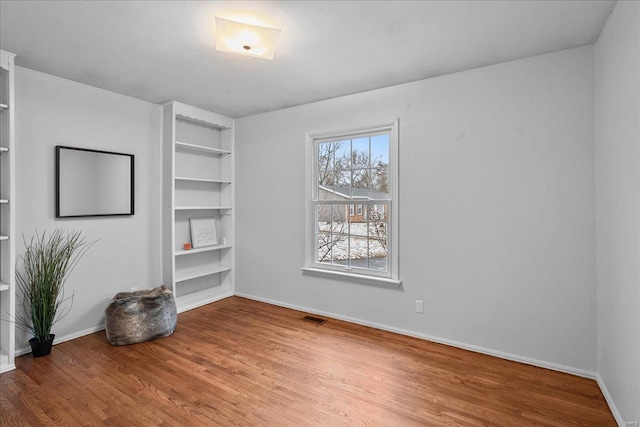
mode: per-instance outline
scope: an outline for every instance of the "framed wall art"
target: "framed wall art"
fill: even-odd
[[[218,245],[217,226],[215,218],[201,218],[199,219],[190,219],[190,225],[191,241],[193,249],[209,246]]]

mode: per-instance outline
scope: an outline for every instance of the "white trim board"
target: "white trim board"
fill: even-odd
[[[402,329],[341,315],[333,313],[285,303],[278,301],[247,294],[235,292],[235,295],[249,299],[274,305],[328,317],[348,322],[417,338],[462,349],[497,357],[503,359],[570,374],[590,379],[596,380],[596,373],[563,365],[553,363],[539,360],[469,344]]]
[[[185,296],[176,298],[177,310],[178,314],[209,304],[215,302],[234,296],[232,289],[228,291],[218,295],[210,295],[203,297],[197,299],[189,298],[189,294]],[[211,288],[205,289],[205,293],[211,293],[211,290],[218,290],[218,288]]]
[[[223,294],[218,298],[199,305],[183,309],[185,311],[233,296],[237,296],[273,305],[324,316],[348,322],[425,340],[508,360],[557,371],[595,380],[604,396],[615,420],[620,427],[625,427],[623,419],[599,374],[558,364],[538,360],[464,343],[409,331],[345,316],[319,310],[315,310],[304,307],[242,293],[230,291]],[[106,328],[97,326],[88,329],[56,338],[54,345],[100,331]],[[15,351],[16,357],[32,352],[29,347],[24,347]]]
[[[616,406],[614,401],[599,374],[593,372],[553,363],[507,353],[473,345],[414,332],[353,318],[319,310],[311,309],[266,298],[259,297],[239,292],[235,292],[233,295],[265,303],[328,317],[344,321],[417,338],[496,357],[511,361],[522,363],[534,366],[574,375],[585,378],[595,380],[601,391],[615,420],[619,427],[626,427],[621,415]]]
[[[90,328],[70,334],[61,336],[60,337],[56,336],[53,344],[54,346],[58,344],[88,335],[97,332],[104,330],[104,326],[96,326],[91,328]],[[16,357],[32,352],[30,347],[24,347],[19,349],[16,349],[15,353]]]
[[[430,341],[451,346],[508,360],[579,376],[590,379],[596,380],[602,391],[604,396],[616,419],[620,425],[621,416],[615,405],[602,380],[596,373],[562,365],[498,351],[482,347],[405,330],[332,313],[291,304],[238,292],[226,292],[217,297],[199,304],[183,308],[181,312],[189,310],[233,296],[237,296],[295,310],[324,316],[348,322]],[[100,331],[105,330],[104,326],[97,326],[74,333],[58,337],[53,341],[55,345]],[[31,352],[30,346],[16,349],[16,356],[24,355]]]
[[[61,343],[82,337],[100,331],[105,330],[105,326],[97,326],[70,334],[54,338],[54,346]],[[205,301],[193,304],[183,308],[178,314],[188,310],[233,296],[233,292],[229,291],[215,297],[209,298]],[[31,347],[23,347],[15,351],[15,357],[30,353],[31,353]]]
[[[621,415],[616,406],[614,401],[607,388],[604,382],[599,374],[597,374],[596,379],[597,383],[600,388],[609,407],[615,420],[620,427],[625,427],[626,425]]]

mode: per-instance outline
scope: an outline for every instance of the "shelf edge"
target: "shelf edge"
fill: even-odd
[[[176,274],[175,282],[177,283],[186,281],[202,277],[208,276],[225,272],[231,270],[231,267],[224,266],[220,266],[214,270],[200,271],[193,272],[190,274],[184,276],[186,277],[180,277]]]
[[[202,248],[196,248],[188,250],[180,250],[174,251],[174,256],[178,256],[187,255],[195,253],[200,253],[219,250],[229,249],[233,246],[231,245],[213,245],[215,246],[211,246]]]

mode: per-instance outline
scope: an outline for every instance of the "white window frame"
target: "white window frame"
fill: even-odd
[[[394,286],[401,286],[399,271],[399,223],[398,219],[399,207],[399,163],[398,118],[365,125],[331,130],[306,132],[305,223],[305,264],[302,270],[306,273],[338,276],[356,281],[363,281]],[[389,203],[387,242],[388,253],[387,258],[387,271],[383,272],[324,264],[316,262],[316,209],[318,198],[318,186],[316,181],[318,161],[317,154],[317,143],[332,139],[350,138],[362,134],[372,134],[379,132],[388,132],[390,136],[389,147],[389,169],[388,176],[391,199]]]

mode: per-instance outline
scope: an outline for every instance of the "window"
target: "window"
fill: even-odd
[[[399,285],[397,240],[398,196],[398,155],[397,120],[367,126],[331,132],[312,132],[307,134],[306,260],[304,270],[319,273],[337,274],[379,281]]]

